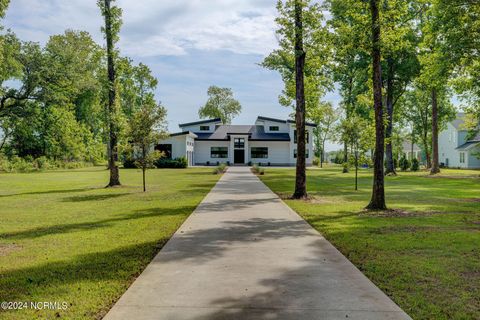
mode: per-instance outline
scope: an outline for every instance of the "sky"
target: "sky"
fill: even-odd
[[[233,124],[253,124],[258,115],[286,119],[292,110],[279,105],[278,100],[283,84],[278,73],[265,69],[258,65],[266,55],[277,47],[274,21],[276,13],[274,0],[181,0],[169,1],[147,0],[116,0],[123,11],[119,47],[122,55],[131,57],[136,63],[141,62],[148,65],[159,82],[155,97],[168,109],[169,131],[179,132],[178,123],[198,120],[198,110],[207,100],[207,90],[210,85],[231,88],[242,106],[242,113],[234,119]],[[103,22],[95,0],[11,0],[4,22],[5,26],[15,32],[20,39],[45,44],[51,35],[62,33],[67,29],[88,31],[96,42],[103,45],[104,41],[100,29]],[[323,99],[337,105],[341,99],[336,92],[331,92]],[[333,143],[327,143],[326,151],[336,150],[341,147]]]

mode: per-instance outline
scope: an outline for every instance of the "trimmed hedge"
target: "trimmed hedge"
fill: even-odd
[[[179,157],[181,158],[169,159],[161,158],[155,162],[155,166],[158,168],[186,168],[188,167],[188,163],[186,158],[184,157]]]

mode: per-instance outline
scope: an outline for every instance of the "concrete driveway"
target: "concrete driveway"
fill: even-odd
[[[198,207],[105,317],[107,320],[130,319],[203,319],[207,320],[226,319],[369,319],[410,319],[407,315],[326,240],[287,206],[245,167],[231,167]]]

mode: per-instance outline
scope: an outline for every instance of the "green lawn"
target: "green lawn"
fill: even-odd
[[[0,174],[0,301],[29,301],[68,302],[67,310],[42,311],[26,310],[0,312],[0,319],[51,319],[59,317],[69,319],[99,319],[120,296],[215,184],[219,176],[213,175],[211,169],[153,170],[147,172],[147,193],[141,192],[141,173],[136,170],[121,170],[121,180],[125,187],[109,189],[102,188],[107,182],[108,172],[102,168],[88,168],[77,170],[22,174]]]
[[[362,211],[370,199],[371,187],[371,173],[366,171],[360,173],[360,191],[353,191],[353,173],[343,174],[338,166],[324,169],[308,169],[308,190],[312,198],[307,201],[285,200],[288,205],[302,216],[329,240],[363,272],[409,314],[415,319],[480,319],[480,171],[444,170],[440,177],[430,177],[425,173],[399,173],[399,177],[386,177],[387,206],[397,211],[380,213],[366,213]],[[267,169],[262,179],[272,190],[285,197],[293,192],[294,169]]]

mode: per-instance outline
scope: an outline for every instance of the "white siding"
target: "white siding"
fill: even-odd
[[[469,166],[468,155],[465,151],[465,162],[460,164],[460,152],[456,148],[466,142],[466,131],[459,131],[449,122],[446,129],[440,132],[439,137],[439,162],[454,168],[458,167],[463,168],[468,168]]]
[[[250,141],[248,151],[248,159],[254,164],[258,163],[267,164],[270,162],[271,165],[291,165],[290,161],[289,148],[290,142],[286,141],[287,142],[262,141]],[[251,147],[268,147],[268,158],[256,159],[251,159]]]
[[[232,158],[233,156],[229,146],[230,141],[200,141],[196,140],[195,143],[195,153],[194,157],[195,161],[195,164],[199,164],[199,165],[207,163],[207,160],[211,164],[215,164],[218,162],[225,163],[229,160],[233,164]],[[211,158],[211,147],[229,147],[228,154],[228,159]]]
[[[289,124],[285,122],[286,123],[276,122],[278,121],[261,120],[257,120],[255,124],[264,126],[264,130],[268,133],[289,132]],[[270,126],[275,126],[279,127],[279,131],[270,131]]]
[[[309,133],[309,139],[306,146],[308,150],[308,154],[309,156],[306,160],[306,164],[308,165],[312,165],[313,160],[314,156],[313,143],[313,127],[309,126],[306,126],[306,129]],[[297,147],[297,145],[294,141],[294,136],[295,124],[291,123],[289,124],[290,128],[289,132],[291,141],[290,144],[290,151],[289,149],[290,156],[290,160],[289,162],[293,165],[297,164],[296,163],[296,159],[294,156],[294,151]]]
[[[207,123],[199,124],[188,126],[184,126],[180,127],[182,131],[201,132],[207,133],[211,133],[215,131],[217,125],[221,124],[220,120],[216,122],[211,122]],[[201,131],[200,128],[202,126],[209,126],[209,130],[207,131]]]
[[[185,135],[181,135],[170,137],[166,139],[159,141],[159,144],[171,144],[172,146],[172,156],[173,160],[175,158],[182,157],[186,156],[187,146],[187,139],[188,135],[186,133]]]

